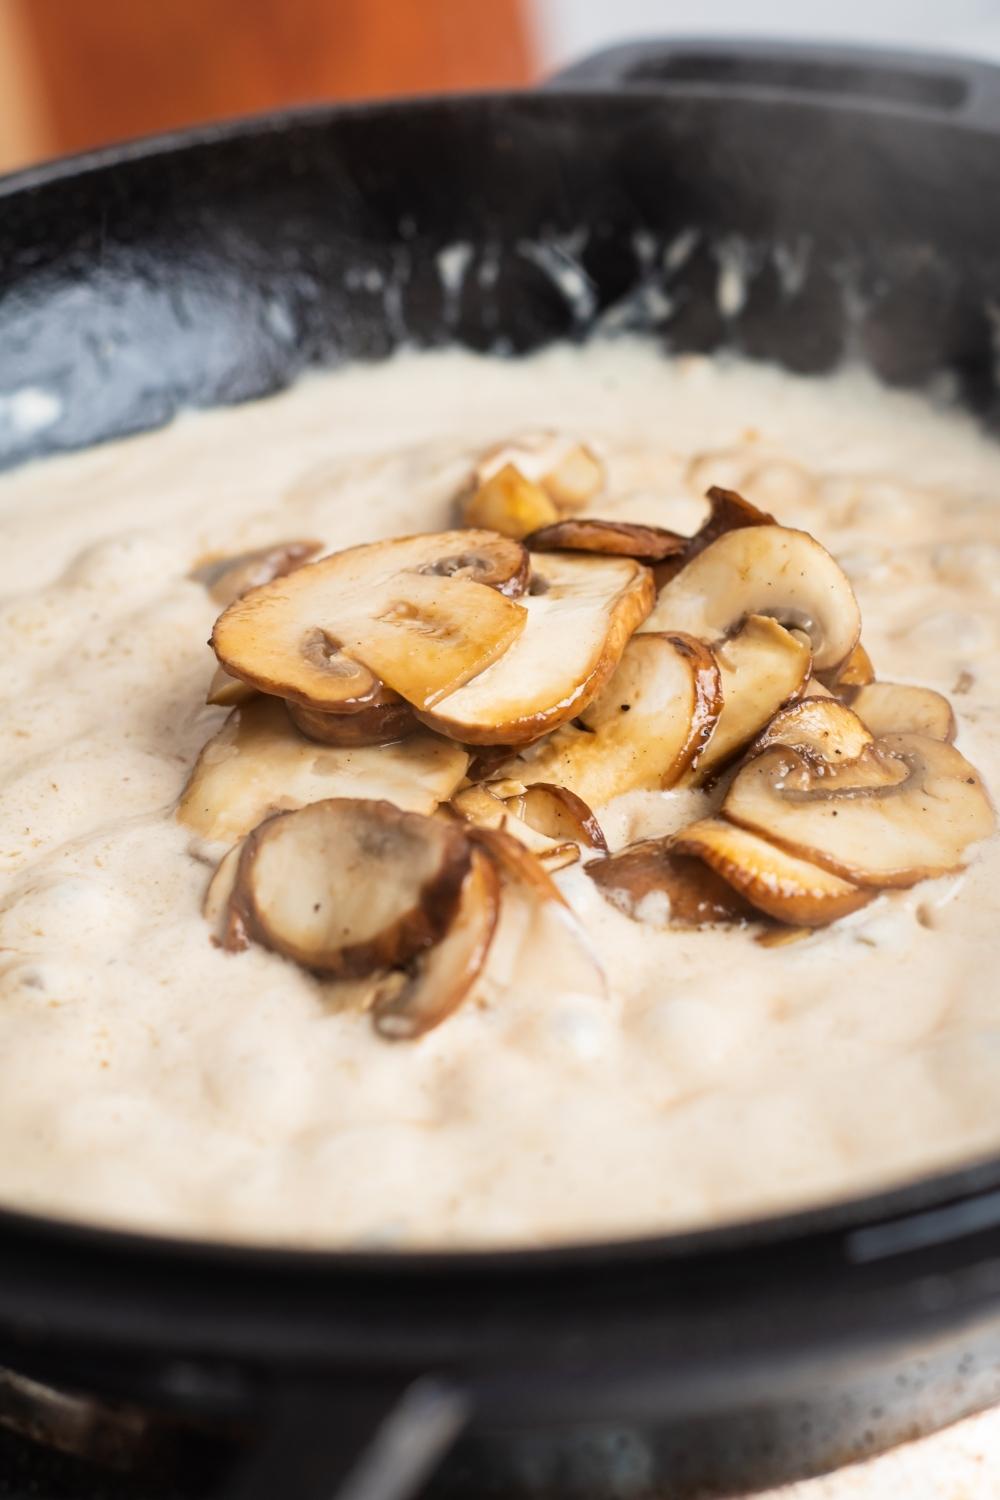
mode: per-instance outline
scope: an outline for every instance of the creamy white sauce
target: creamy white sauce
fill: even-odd
[[[333,547],[450,523],[452,501],[479,450],[526,426],[566,426],[598,441],[610,461],[610,495],[598,512],[694,530],[708,482],[734,483],[789,524],[809,528],[841,558],[860,593],[866,644],[883,679],[923,682],[950,694],[959,718],[959,746],[1000,790],[1000,452],[964,417],[880,388],[859,372],[808,381],[767,368],[695,358],[666,362],[648,345],[620,341],[507,363],[455,352],[409,356],[306,380],[291,393],[247,407],[186,417],[164,432],[29,466],[0,480],[0,647],[6,704],[0,751],[0,1201],[22,1207],[189,1234],[313,1244],[527,1244],[678,1228],[820,1201],[1000,1148],[999,842],[978,849],[966,874],[899,893],[804,941],[768,950],[740,931],[684,932],[636,924],[607,903],[577,867],[560,877],[614,983],[610,1001],[577,982],[558,994],[545,964],[526,960],[509,930],[477,1000],[418,1043],[390,1045],[306,972],[259,948],[230,956],[213,947],[199,908],[210,872],[172,810],[199,748],[225,716],[202,702],[213,663],[205,644],[217,608],[186,574],[203,554],[316,535]],[[690,797],[641,793],[603,813],[613,843],[679,826],[698,812]]]

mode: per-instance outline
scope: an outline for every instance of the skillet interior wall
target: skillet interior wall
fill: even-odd
[[[991,420],[997,417],[995,340],[1000,316],[996,139],[938,111],[741,98],[702,87],[674,93],[542,93],[315,111],[277,129],[267,122],[208,130],[192,144],[154,143],[12,179],[0,196],[0,465],[160,425],[180,407],[241,401],[282,388],[307,366],[383,357],[403,341],[429,347],[449,342],[516,355],[558,338],[646,330],[675,352],[731,348],[806,373],[826,370],[847,355],[861,357],[889,381],[920,386],[948,371],[962,400]]]

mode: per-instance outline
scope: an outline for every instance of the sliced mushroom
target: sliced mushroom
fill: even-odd
[[[838,690],[867,685],[875,681],[875,671],[870,658],[864,646],[859,641],[845,662],[831,674],[830,685]]]
[[[652,604],[653,584],[649,570],[632,560],[554,554],[537,557],[530,592],[522,602],[528,625],[499,660],[452,693],[438,700],[432,710],[418,715],[429,727],[467,744],[524,745],[579,714],[602,689],[616,668],[626,644]]]
[[[213,929],[212,941],[227,951],[240,951],[249,947],[249,939],[240,912],[231,904],[238,873],[243,844],[242,840],[231,848],[218,864],[206,891],[202,908],[203,915]]]
[[[411,702],[425,708],[453,691],[504,653],[526,625],[526,610],[494,588],[472,581],[477,572],[496,576],[506,565],[512,578],[524,565],[520,547],[487,531],[452,531],[372,543],[332,555],[258,589],[231,605],[217,620],[211,641],[221,664],[233,674],[269,693],[324,711],[336,710],[347,697],[359,697],[353,686],[345,693],[345,673],[352,683],[359,663],[375,679]],[[461,560],[460,572],[448,572],[454,561]]]
[[[583,868],[609,901],[631,919],[657,926],[674,925],[696,927],[750,921],[758,914],[730,885],[700,860],[674,851],[670,838],[656,838],[643,841],[607,858],[590,862]]]
[[[421,732],[396,745],[350,749],[320,746],[302,737],[290,722],[284,704],[275,698],[259,697],[232,712],[216,735],[205,744],[182,795],[176,816],[204,839],[230,844],[245,835],[269,814],[328,798],[357,796],[384,798],[412,812],[429,813],[451,796],[465,774],[469,756],[456,745]]]
[[[656,569],[656,583],[661,588],[684,567],[722,535],[747,527],[776,524],[773,516],[758,508],[735,491],[712,485],[708,490],[709,514],[697,532],[687,539],[681,554],[665,559]]]
[[[244,703],[256,695],[257,689],[239,679],[232,676],[221,667],[217,667],[212,677],[206,697],[206,703],[213,706],[234,707]]]
[[[469,838],[482,847],[499,871],[504,881],[530,889],[535,897],[565,906],[565,899],[538,858],[523,841],[503,827],[473,826],[469,831]]]
[[[954,713],[947,697],[926,687],[873,681],[848,694],[848,700],[854,712],[876,737],[897,733],[916,733],[949,742],[954,740],[957,730]]]
[[[677,854],[694,856],[702,861],[754,907],[770,917],[790,925],[812,927],[825,925],[863,907],[876,895],[874,890],[861,888],[824,869],[786,852],[766,839],[725,819],[707,818],[688,827],[675,839],[673,847]]]
[[[808,758],[790,748],[774,745],[740,770],[723,803],[724,816],[856,884],[883,887],[907,886],[960,868],[967,847],[991,833],[995,815],[977,772],[951,745],[923,736],[902,733],[877,740],[855,759],[839,765]]]
[[[750,747],[749,755],[753,757],[773,745],[784,745],[795,749],[807,757],[824,761],[831,765],[856,760],[872,745],[873,736],[857,714],[834,697],[807,697],[779,711]]]
[[[805,644],[773,620],[763,616],[750,616],[737,634],[717,647],[714,652],[721,675],[722,708],[714,733],[693,770],[692,779],[702,785],[735,758],[783,705],[801,691],[809,673],[810,651]]]
[[[523,792],[507,800],[507,806],[512,807],[518,817],[540,834],[557,841],[568,841],[607,853],[608,845],[603,831],[591,808],[580,797],[567,788],[550,783],[539,782],[525,787]]]
[[[445,935],[454,919],[471,862],[470,844],[455,824],[404,811],[382,800],[334,798],[270,818],[256,828],[244,843],[232,900],[253,939],[313,970],[334,976],[360,977],[383,968],[400,967]]]
[[[513,466],[527,479],[535,483],[548,495],[560,512],[568,513],[580,509],[599,494],[605,485],[604,463],[591,447],[573,435],[546,430],[523,433],[492,448],[482,455],[477,466],[475,480],[478,487],[507,466]]]
[[[312,539],[279,543],[233,556],[216,558],[195,567],[189,575],[191,579],[202,584],[217,603],[227,606],[251,590],[292,572],[323,551],[323,543]]]
[[[461,1005],[484,969],[500,912],[500,884],[498,874],[486,854],[475,850],[462,887],[458,907],[444,936],[415,960],[413,970],[400,989],[376,999],[371,1011],[377,1033],[390,1040],[414,1040],[441,1023]]]
[[[578,861],[581,853],[577,844],[568,834],[549,834],[534,827],[523,815],[523,787],[517,796],[505,799],[483,785],[472,785],[456,793],[450,806],[464,818],[479,828],[499,830],[523,843],[547,872],[552,873]]]
[[[509,770],[528,784],[540,781],[566,788],[590,806],[601,806],[627,791],[667,789],[676,783],[700,754],[714,729],[721,707],[720,674],[712,651],[687,635],[643,634],[630,639],[619,666],[604,692],[580,717],[581,727],[569,726],[510,764]]]
[[[860,629],[860,613],[851,585],[833,558],[810,534],[772,525],[755,525],[728,532],[714,541],[663,588],[644,628],[648,630],[683,630],[714,644],[733,634],[750,615],[767,615],[788,628],[804,631],[811,641],[814,670],[823,671],[834,668],[854,650]]]
[[[530,575],[530,555],[517,539],[506,535],[498,535],[488,547],[480,544],[456,550],[421,567],[418,571],[434,576],[461,577],[494,589],[509,598],[518,598],[527,591]]]
[[[525,538],[526,544],[533,552],[567,551],[629,557],[648,563],[660,562],[685,551],[690,540],[672,531],[650,525],[585,518],[563,520],[542,527]]]
[[[560,513],[554,502],[540,485],[528,479],[511,463],[482,482],[469,496],[462,507],[462,519],[466,525],[490,529],[510,538],[521,539],[554,521]]]
[[[369,746],[395,743],[414,733],[419,727],[409,704],[385,689],[385,700],[371,704],[354,712],[320,712],[291,701],[285,705],[293,723],[306,737],[319,743],[344,747]]]

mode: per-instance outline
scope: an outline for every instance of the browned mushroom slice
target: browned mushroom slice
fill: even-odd
[[[723,819],[707,818],[688,827],[674,841],[675,852],[698,857],[761,912],[783,923],[811,927],[825,925],[863,907],[877,894],[791,854],[760,836]]]
[[[495,446],[482,455],[476,468],[475,485],[481,485],[507,466],[513,467],[542,490],[563,514],[579,510],[600,493],[604,486],[606,477],[603,462],[591,447],[573,435],[549,430],[528,431]]]
[[[505,653],[528,620],[524,608],[495,589],[473,581],[475,556],[491,574],[521,556],[508,540],[486,531],[453,531],[372,543],[332,555],[252,592],[229,607],[216,622],[211,644],[225,669],[267,692],[326,712],[345,701],[344,674],[362,664],[370,676],[418,706],[426,707],[455,690]],[[460,557],[462,570],[451,575],[433,570]]]
[[[773,746],[742,768],[729,790],[722,809],[726,817],[856,884],[883,887],[905,886],[960,868],[966,849],[993,831],[994,813],[977,771],[951,745],[920,735],[892,735],[876,741],[854,760],[839,765],[807,758],[789,747]]]
[[[294,725],[308,738],[319,743],[344,747],[370,746],[396,743],[414,733],[419,727],[409,704],[387,691],[385,701],[373,703],[354,712],[320,712],[290,701],[285,706]]]
[[[706,748],[693,769],[692,780],[703,784],[736,757],[781,707],[801,691],[809,673],[810,655],[808,647],[772,619],[752,615],[737,634],[717,647],[715,653],[721,675],[722,708],[715,730]]]
[[[451,796],[465,774],[469,756],[459,746],[421,732],[396,745],[378,747],[342,748],[321,746],[302,737],[290,722],[284,704],[275,698],[259,697],[234,711],[204,747],[182,795],[177,812],[178,819],[207,841],[233,843],[272,812],[295,808],[333,796],[382,797],[409,811],[429,813]]]
[[[598,820],[586,802],[569,789],[551,783],[539,782],[525,787],[523,792],[509,799],[507,803],[523,821],[540,834],[557,841],[567,840],[607,853],[607,842]]]
[[[882,682],[874,682],[860,687],[847,696],[853,711],[876,737],[897,733],[915,733],[950,742],[954,740],[957,730],[954,713],[947,697],[926,687]]]
[[[833,697],[809,697],[800,700],[779,711],[753,743],[748,754],[753,756],[776,744],[790,746],[809,758],[822,760],[832,765],[855,760],[864,753],[873,742],[872,734],[855,712]]]
[[[312,539],[279,543],[233,556],[216,558],[197,566],[189,576],[203,585],[218,604],[226,606],[238,599],[252,589],[287,575],[317,555],[323,548],[323,543]]]
[[[838,690],[863,686],[875,682],[875,671],[870,658],[864,646],[859,641],[850,655],[832,674],[828,674],[830,685]]]
[[[530,554],[518,539],[502,534],[496,537],[490,546],[458,547],[453,551],[420,568],[421,572],[437,576],[460,577],[493,588],[508,598],[518,598],[527,590],[530,576]]]
[[[335,798],[269,818],[249,835],[243,849],[232,901],[252,938],[313,970],[335,976],[356,977],[403,965],[446,933],[458,907],[471,856],[469,843],[456,825],[406,812],[385,801]]]
[[[469,831],[469,838],[483,849],[495,865],[506,882],[526,887],[537,897],[565,906],[567,902],[538,857],[521,840],[503,827],[473,826]]]
[[[698,927],[752,920],[757,914],[753,907],[729,884],[700,860],[674,851],[669,838],[656,838],[641,842],[607,858],[590,862],[584,868],[610,902],[630,918],[656,926],[676,925]]]
[[[772,525],[756,525],[725,533],[692,560],[660,592],[656,606],[645,623],[645,630],[683,630],[713,644],[731,636],[750,615],[768,616],[790,629],[802,630],[811,642],[814,669],[821,672],[835,667],[854,650],[860,629],[860,613],[851,585],[833,558],[810,534]]]
[[[520,787],[516,796],[502,798],[486,786],[476,784],[461,790],[452,798],[451,807],[465,819],[479,828],[501,830],[525,845],[547,872],[552,873],[578,861],[581,851],[572,836],[565,833],[549,834],[536,828],[523,816],[524,788]]]
[[[212,677],[206,697],[206,702],[211,706],[234,707],[244,703],[256,695],[257,689],[239,679],[232,676],[221,667],[217,667]]]
[[[602,689],[616,668],[626,644],[652,603],[653,585],[649,571],[632,559],[585,557],[554,554],[537,557],[530,591],[522,603],[529,623],[499,660],[419,716],[429,727],[467,744],[524,745],[579,714]]]
[[[719,670],[711,651],[691,636],[641,634],[628,642],[620,665],[602,695],[579,717],[582,728],[568,727],[511,764],[510,771],[529,784],[539,781],[565,787],[591,806],[600,806],[628,791],[665,789],[675,784],[703,749],[716,723],[721,705]]]
[[[526,537],[526,545],[534,552],[567,551],[629,557],[648,563],[659,562],[683,552],[689,544],[688,539],[678,534],[656,526],[625,522],[579,518],[562,520],[543,527]]]
[[[483,970],[497,925],[500,907],[500,886],[498,874],[486,854],[475,850],[462,887],[458,907],[444,936],[414,961],[412,972],[397,991],[376,999],[371,1011],[376,1032],[390,1040],[414,1040],[441,1023],[464,1002]]]
[[[232,903],[243,845],[242,840],[231,848],[219,863],[207,888],[201,912],[212,928],[212,942],[229,951],[241,951],[250,945],[241,914]]]
[[[712,485],[708,490],[709,514],[697,532],[687,539],[683,552],[675,557],[669,557],[656,568],[657,587],[662,587],[672,577],[722,535],[746,527],[776,524],[773,516],[758,508],[735,491]]]
[[[555,520],[560,514],[554,502],[541,486],[527,478],[512,464],[508,464],[479,484],[466,500],[462,508],[462,519],[466,525],[487,528],[509,538],[520,539]]]

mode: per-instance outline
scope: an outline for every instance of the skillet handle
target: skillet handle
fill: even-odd
[[[908,114],[937,119],[948,118],[987,129],[1000,129],[1000,67],[966,58],[873,48],[774,41],[729,41],[724,39],[666,38],[616,45],[584,59],[553,76],[546,86],[555,89],[615,89],[658,94],[693,88],[710,88],[720,96],[761,98],[889,108]]]
[[[334,1386],[320,1382],[283,1387],[270,1409],[270,1417],[259,1442],[243,1455],[219,1500],[341,1500],[413,1500],[439,1464],[469,1419],[470,1401],[460,1389],[428,1375],[406,1385],[387,1386],[377,1391],[364,1390],[356,1384]]]

